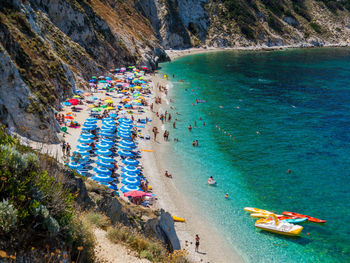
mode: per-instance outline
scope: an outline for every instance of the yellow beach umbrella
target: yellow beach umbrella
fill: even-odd
[[[78,95],[74,95],[76,96],[72,96],[75,98],[82,98]]]
[[[122,99],[122,101],[129,101],[131,99],[127,98],[123,98],[125,99]]]
[[[122,90],[123,91],[120,91],[124,93],[128,91],[126,90]]]
[[[105,97],[104,100],[111,100],[111,97]]]
[[[141,101],[139,100],[135,100],[132,102],[141,103]]]
[[[110,110],[114,110],[114,107],[108,107],[105,109]]]
[[[109,99],[104,101],[107,103],[113,103],[113,100]]]
[[[137,98],[144,100],[146,99],[142,96],[140,96]]]
[[[141,89],[141,86],[135,86],[134,89]]]
[[[89,105],[86,107],[92,108],[96,106],[93,105]]]

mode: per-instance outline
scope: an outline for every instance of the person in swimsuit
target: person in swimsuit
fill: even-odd
[[[199,246],[200,242],[199,244],[200,239],[198,235],[196,235],[195,240],[195,252],[198,252]]]

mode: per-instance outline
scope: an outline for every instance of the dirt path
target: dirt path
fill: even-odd
[[[106,237],[106,231],[96,228],[94,232],[96,239],[95,253],[96,257],[96,262],[103,263],[149,263],[148,259],[140,259],[135,256],[134,252],[122,245],[113,243]]]

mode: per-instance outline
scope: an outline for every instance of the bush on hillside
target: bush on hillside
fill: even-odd
[[[92,254],[86,250],[91,249],[91,242],[83,237],[89,234],[88,229],[83,228],[73,209],[74,203],[74,198],[72,193],[65,189],[59,179],[65,176],[57,163],[54,170],[52,163],[56,162],[54,159],[38,153],[25,146],[21,145],[17,138],[8,136],[4,127],[0,127],[0,247],[10,254],[14,255],[14,252],[25,254],[30,253],[32,246],[36,247],[36,251],[41,251],[40,248],[46,250],[47,246],[54,248],[61,248],[73,255],[79,256],[80,252],[77,247],[85,246],[84,255]],[[37,252],[35,257],[39,257],[43,253]],[[11,234],[6,234],[11,230]]]

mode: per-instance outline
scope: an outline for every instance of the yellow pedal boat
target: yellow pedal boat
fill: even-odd
[[[298,225],[291,224],[284,221],[279,221],[276,215],[275,214],[271,214],[268,218],[264,219],[260,219],[256,221],[255,226],[256,227],[265,231],[267,231],[278,234],[292,236],[296,236],[300,235],[300,234],[303,229],[303,227]]]

